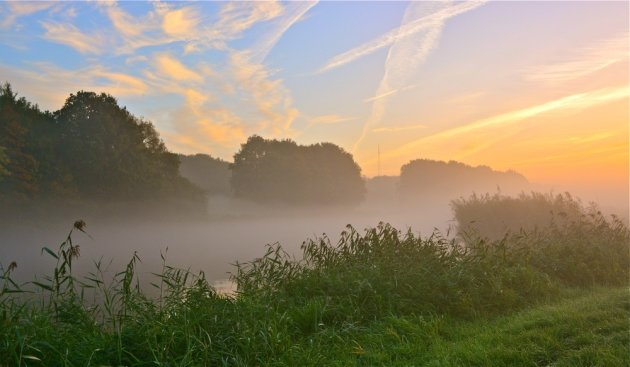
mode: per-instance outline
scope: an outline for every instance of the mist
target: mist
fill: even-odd
[[[73,241],[80,245],[81,253],[76,269],[83,274],[93,270],[93,260],[103,259],[104,264],[112,260],[111,271],[119,271],[136,252],[142,261],[140,268],[142,273],[159,272],[162,262],[160,254],[164,254],[169,265],[204,272],[210,281],[226,280],[234,270],[233,263],[250,261],[264,254],[267,244],[279,243],[288,252],[299,256],[302,241],[325,234],[335,243],[348,223],[360,231],[384,221],[402,229],[408,228],[427,235],[437,228],[445,233],[453,224],[448,200],[414,209],[395,201],[386,202],[380,197],[368,196],[365,202],[357,207],[343,208],[302,208],[283,205],[265,205],[217,195],[207,197],[207,211],[205,215],[192,216],[163,207],[156,213],[137,208],[123,212],[102,214],[94,211],[69,210],[61,215],[59,209],[46,210],[52,215],[38,218],[21,218],[18,222],[5,217],[0,226],[0,259],[8,263],[14,260],[19,266],[14,276],[23,281],[31,280],[34,275],[45,273],[54,266],[54,261],[41,253],[42,247],[56,248],[65,238],[75,220],[82,219],[87,223],[86,230],[89,236],[79,232],[73,233]]]
[[[303,207],[284,204],[264,204],[222,195],[207,195],[204,200],[205,210],[191,213],[186,211],[184,206],[150,203],[105,203],[90,206],[86,205],[40,204],[38,208],[20,216],[4,217],[0,226],[0,258],[4,264],[15,261],[18,267],[14,275],[19,281],[30,281],[36,276],[48,273],[56,263],[42,252],[42,247],[56,248],[65,238],[76,219],[86,220],[86,234],[78,232],[73,233],[73,242],[80,245],[80,258],[75,267],[78,276],[94,270],[94,261],[108,262],[112,274],[118,271],[136,254],[141,258],[140,273],[146,280],[151,278],[150,273],[160,273],[163,254],[168,265],[203,273],[217,288],[230,287],[226,282],[235,270],[234,264],[252,261],[265,253],[267,245],[278,243],[290,254],[300,258],[302,241],[324,235],[334,244],[348,224],[358,230],[373,227],[382,221],[402,230],[410,229],[415,233],[426,237],[435,231],[453,237],[458,232],[452,209],[452,200],[468,197],[473,194],[493,194],[498,191],[475,191],[460,187],[445,196],[434,193],[420,197],[405,195],[400,192],[400,176],[382,176],[366,180],[366,197],[360,205],[341,207]],[[608,197],[600,208],[608,215],[613,213],[627,221],[628,206],[622,197],[614,197],[609,193],[599,196],[597,191],[589,190],[591,196],[577,197],[587,204],[595,198]],[[512,187],[511,196],[531,190],[542,192],[564,192],[539,184],[528,184],[521,187]],[[493,188],[493,181],[485,186]]]

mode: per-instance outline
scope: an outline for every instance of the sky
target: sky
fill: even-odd
[[[82,90],[111,93],[132,113],[152,122],[171,151],[185,153],[203,153],[229,160],[250,135],[293,140],[304,145],[324,141],[335,143],[353,154],[366,176],[397,175],[402,165],[417,158],[460,161],[472,165],[486,165],[499,170],[515,169],[532,181],[567,188],[587,187],[624,194],[627,202],[628,185],[629,53],[629,2],[530,1],[416,2],[92,2],[0,2],[0,80],[10,82],[17,93],[49,110],[58,110],[70,93]]]

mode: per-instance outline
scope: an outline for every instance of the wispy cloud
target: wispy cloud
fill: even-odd
[[[4,12],[7,15],[0,22],[0,29],[6,29],[14,25],[17,20],[21,17],[27,16],[41,11],[46,10],[56,5],[54,2],[31,2],[23,1],[25,2],[15,1],[9,1],[4,3],[6,7]]]
[[[190,7],[185,7],[178,9],[165,12],[163,17],[162,28],[165,34],[176,37],[188,37],[196,32],[200,19],[199,15]]]
[[[262,134],[266,136],[282,138],[293,136],[292,124],[299,113],[293,104],[289,90],[284,86],[282,80],[274,77],[274,73],[263,65],[252,61],[248,50],[242,51],[228,49],[227,54],[227,66],[217,69],[206,64],[186,65],[173,55],[164,53],[156,54],[153,62],[154,68],[144,73],[153,90],[161,94],[175,94],[184,97],[184,103],[168,114],[170,120],[176,122],[165,134],[165,140],[177,151],[189,152],[200,151],[227,158],[232,154],[249,134]],[[225,89],[230,89],[230,93],[222,93]],[[234,109],[235,103],[239,108]]]
[[[229,42],[242,37],[243,33],[256,24],[278,18],[283,14],[285,8],[279,1],[256,1],[252,2],[224,2],[215,16],[203,15],[197,4],[182,6],[178,3],[154,2],[152,10],[142,16],[134,16],[125,11],[114,2],[97,3],[111,21],[120,38],[116,50],[118,54],[128,54],[145,47],[164,45],[180,42],[184,47],[184,54],[199,52],[210,48],[225,51],[229,50]],[[291,3],[286,7],[290,10],[281,20],[269,37],[257,43],[260,56],[264,57],[287,29],[301,17],[313,5],[309,3]]]
[[[188,90],[186,103],[171,114],[171,118],[179,122],[174,127],[175,132],[165,134],[168,143],[174,145],[177,151],[192,152],[210,152],[214,155],[225,156],[230,154],[236,146],[246,138],[246,123],[237,115],[227,109],[206,104],[207,98],[203,95],[203,91]]]
[[[575,94],[571,95],[528,108],[510,112],[451,129],[432,136],[433,137],[447,137],[459,134],[467,133],[479,129],[515,123],[545,113],[558,110],[566,110],[573,109],[580,110],[590,108],[594,106],[629,97],[629,86],[624,87],[604,88],[593,91]]]
[[[140,96],[150,92],[149,87],[145,81],[137,77],[127,74],[113,71],[101,65],[96,65],[76,70],[65,69],[48,63],[35,63],[26,68],[17,69],[13,67],[0,64],[0,75],[12,75],[11,81],[15,88],[29,94],[27,98],[35,100],[45,109],[59,109],[67,96],[80,90],[87,90],[110,93],[118,97],[135,96]]]
[[[403,91],[409,90],[415,88],[415,85],[411,85],[403,88],[398,89],[394,89],[378,95],[365,99],[364,100],[366,103],[375,101],[384,98],[391,96]]]
[[[232,51],[230,57],[231,73],[240,90],[252,96],[257,110],[265,117],[261,123],[261,129],[270,130],[273,135],[280,136],[285,136],[290,133],[290,129],[293,122],[298,115],[298,110],[293,107],[291,98],[289,92],[284,86],[281,79],[272,79],[270,71],[261,64],[258,64],[251,61],[249,52],[245,51]]]
[[[88,34],[84,33],[72,24],[66,23],[58,23],[42,22],[42,25],[47,32],[42,36],[48,40],[69,46],[82,53],[86,53],[99,54],[104,52],[104,48],[105,40],[103,36],[99,34]]]
[[[397,94],[399,90],[398,89],[394,89],[377,95],[366,99],[363,101],[367,103],[370,102],[371,102]]]
[[[357,47],[331,58],[319,71],[324,72],[352,62],[359,58],[366,56],[384,47],[390,46],[398,41],[412,36],[420,32],[426,31],[430,29],[438,27],[450,18],[478,7],[486,1],[466,1],[442,9],[424,16],[404,23],[399,27],[377,38]],[[408,7],[425,7],[426,4],[412,4]]]
[[[572,143],[579,144],[584,144],[601,141],[609,138],[614,136],[616,135],[611,132],[603,132],[595,134],[594,134],[587,136],[577,136],[569,137],[567,140]]]
[[[115,48],[115,54],[129,54],[145,47],[165,45],[177,42],[192,42],[202,33],[200,25],[203,19],[194,5],[183,6],[162,2],[153,2],[153,9],[141,16],[132,15],[124,10],[115,2],[97,2],[98,6],[111,22],[117,36]]]
[[[547,65],[537,66],[526,71],[526,79],[548,83],[561,83],[587,76],[597,72],[617,63],[623,62],[628,60],[630,51],[630,41],[628,33],[625,32],[608,39],[598,41],[598,42],[579,50],[573,55],[571,60]]]
[[[281,3],[277,1],[267,1],[263,2],[229,2],[225,3],[219,12],[218,20],[216,24],[212,26],[211,38],[218,42],[230,40],[240,36],[246,30],[250,28],[256,23],[273,19],[281,15],[283,11],[283,7]]]
[[[168,113],[169,119],[175,122],[170,130],[164,134],[165,140],[175,151],[189,153],[204,152],[225,158],[229,157],[233,153],[235,148],[246,139],[247,133],[251,128],[252,124],[244,120],[238,114],[223,106],[222,101],[212,95],[202,85],[198,88],[191,87],[177,89],[170,93],[177,93],[185,97],[182,105]]]
[[[148,85],[141,79],[127,74],[116,72],[107,71],[106,69],[96,68],[90,72],[90,78],[101,78],[109,81],[110,82],[104,85],[109,93],[122,96],[133,95],[141,95],[148,92]]]
[[[423,129],[427,127],[426,125],[419,124],[417,125],[404,126],[394,127],[384,127],[376,128],[371,131],[375,132],[393,132],[408,131],[412,130]]]
[[[315,116],[309,119],[309,123],[310,125],[333,124],[350,121],[356,120],[358,118],[351,116],[347,116],[341,115],[332,114],[328,115]]]
[[[467,136],[474,133],[491,129],[504,128],[534,117],[544,114],[556,111],[577,110],[582,110],[624,99],[627,99],[630,95],[630,87],[626,86],[618,87],[605,88],[587,92],[575,94],[567,96],[537,105],[509,112],[483,119],[467,124],[449,129],[427,136],[404,145],[388,153],[388,157],[395,157],[407,154],[415,150],[419,147],[436,142],[443,142],[461,136]],[[487,142],[475,146],[474,152],[487,145]]]
[[[309,10],[319,2],[317,1],[296,1],[287,3],[282,14],[278,19],[270,31],[262,37],[262,39],[256,44],[252,50],[252,60],[259,63],[263,62],[269,53],[284,34],[289,29],[297,22],[302,19]]]
[[[590,161],[601,161],[602,158],[609,159],[618,156],[626,158],[628,155],[628,143],[613,143],[602,146],[597,146],[586,151],[582,150],[578,152],[574,151],[574,150],[558,154],[538,156],[526,159],[516,160],[511,163],[515,166],[530,166],[536,162],[536,165],[547,162],[554,161],[566,167],[566,162],[578,162],[583,168],[583,164]]]
[[[117,2],[100,2],[99,4],[104,8],[106,13],[114,28],[125,37],[136,37],[149,30],[152,28],[156,28],[156,25],[151,25],[151,23],[156,23],[156,21],[146,21],[155,16],[151,16],[146,19],[139,19],[131,15],[119,8]]]
[[[443,28],[445,21],[454,16],[476,8],[484,2],[469,2],[453,5],[444,2],[438,3],[411,2],[408,6],[403,17],[402,24],[396,32],[391,32],[334,59],[324,69],[340,66],[377,49],[391,44],[385,64],[384,74],[375,93],[376,97],[372,100],[372,111],[352,149],[354,153],[366,137],[368,133],[380,124],[385,114],[387,106],[387,99],[383,98],[403,89],[408,80],[410,73],[414,72],[436,46]]]
[[[190,39],[185,49],[185,53],[198,52],[210,48],[221,50],[229,50],[228,43],[233,40],[240,38],[244,32],[257,23],[269,21],[281,15],[284,9],[281,3],[277,1],[254,1],[252,2],[227,2],[223,4],[217,16],[217,19],[207,26],[198,30],[196,35]]]
[[[155,61],[155,67],[160,73],[175,81],[187,81],[199,83],[199,82],[203,81],[203,77],[198,73],[189,68],[177,59],[171,55],[166,53],[156,54]]]

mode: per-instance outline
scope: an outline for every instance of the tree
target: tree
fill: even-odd
[[[267,140],[259,136],[251,136],[234,157],[234,162],[231,166],[232,172],[231,185],[235,196],[263,202],[275,202],[297,204],[321,204],[325,205],[357,203],[363,199],[365,192],[365,186],[360,174],[360,168],[353,159],[352,155],[335,145],[328,143],[301,146],[290,140]]]
[[[229,163],[220,159],[212,157],[206,154],[184,155],[179,154],[180,166],[179,170],[181,175],[197,186],[202,189],[207,193],[213,194],[230,195],[230,181],[231,173],[229,167]]]
[[[6,155],[6,150],[4,147],[0,146],[0,183],[2,180],[3,176],[8,176],[9,172],[7,167],[9,162],[8,158]]]
[[[496,192],[497,188],[504,192],[511,192],[516,193],[527,188],[529,184],[526,178],[517,172],[512,171],[502,172],[493,170],[486,166],[473,167],[456,161],[443,162],[424,159],[417,159],[410,162],[401,167],[400,184],[400,191],[403,196],[427,199],[438,198],[455,199],[460,196],[467,196],[474,192],[481,193]]]
[[[71,94],[61,109],[54,114],[55,120],[60,128],[59,148],[61,159],[74,174],[74,180],[81,197],[106,198],[116,197],[125,198],[137,198],[162,196],[166,194],[196,193],[194,187],[179,175],[179,161],[176,155],[169,152],[151,123],[135,117],[124,108],[120,107],[114,97],[107,94],[81,91],[76,94]]]
[[[21,208],[40,199],[78,199],[82,201],[179,198],[192,199],[202,199],[202,192],[179,174],[179,160],[177,155],[169,152],[151,123],[134,116],[118,104],[115,98],[110,95],[83,91],[70,95],[61,109],[55,112],[41,111],[37,105],[29,102],[23,97],[18,98],[9,84],[0,86],[0,202],[0,208]]]
[[[0,89],[0,145],[4,154],[2,165],[4,173],[4,177],[0,184],[0,196],[15,198],[23,198],[30,197],[36,194],[38,190],[37,179],[38,162],[29,150],[29,127],[32,127],[39,111],[36,106],[33,106],[23,98],[18,99],[9,84],[5,83]]]

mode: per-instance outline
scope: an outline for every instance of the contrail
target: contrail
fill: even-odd
[[[444,23],[447,19],[476,8],[484,4],[487,1],[471,1],[461,3],[447,8],[405,24],[371,41],[331,58],[328,63],[319,70],[319,72],[324,72],[349,63],[357,59],[372,53],[382,48],[393,44],[399,40],[406,38]]]
[[[394,89],[394,90],[389,91],[375,96],[370,98],[365,99],[364,102],[370,102],[383,98],[387,97],[394,94],[398,93],[399,91],[398,89]]]
[[[260,43],[261,44],[252,51],[252,60],[257,63],[261,63],[288,29],[290,28],[298,21],[314,6],[319,2],[317,1],[310,1],[306,2],[299,2],[289,3],[291,7],[288,14],[282,19],[273,33]]]
[[[380,123],[385,113],[388,101],[381,96],[393,90],[400,90],[407,81],[409,73],[414,71],[425,59],[438,42],[445,21],[454,16],[478,7],[485,2],[477,1],[451,5],[447,2],[432,4],[417,2],[410,3],[405,12],[402,24],[395,32],[390,32],[376,39],[335,58],[334,67],[347,63],[379,48],[391,44],[386,61],[384,74],[376,93],[379,98],[374,99],[372,107],[372,113],[364,125],[361,134],[353,146],[352,150],[355,154],[358,147],[372,129]],[[428,15],[417,17],[432,10]],[[438,6],[437,10],[431,9]]]
[[[559,110],[582,110],[623,99],[627,99],[630,95],[630,89],[627,85],[618,87],[611,87],[570,95],[540,104],[490,117],[486,118],[436,133],[411,142],[399,147],[385,156],[390,157],[395,157],[403,154],[420,146],[428,144],[432,141],[443,139],[448,139],[458,135],[464,135],[472,132],[489,128],[494,128],[514,124],[527,119],[543,114]]]

